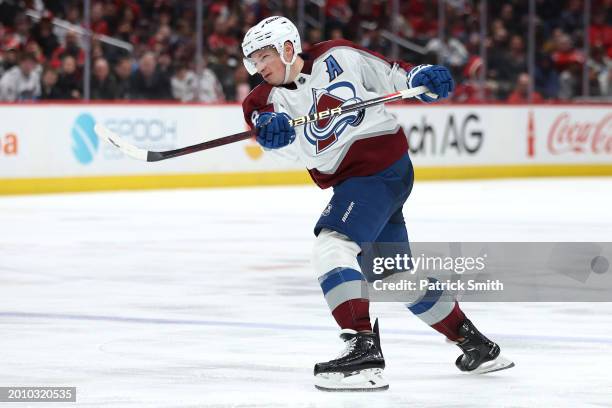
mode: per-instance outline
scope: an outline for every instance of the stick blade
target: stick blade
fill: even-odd
[[[104,140],[108,143],[116,147],[122,151],[126,155],[135,159],[143,161],[147,161],[147,150],[139,148],[128,143],[121,139],[118,135],[99,123],[94,125],[94,130],[98,137]]]

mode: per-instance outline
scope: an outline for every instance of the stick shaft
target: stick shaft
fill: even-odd
[[[292,127],[296,127],[320,120],[324,118],[333,117],[358,110],[419,95],[428,91],[425,86],[418,87],[396,92],[346,106],[322,111],[292,119],[289,123]],[[238,133],[212,140],[181,148],[167,151],[156,152],[150,151],[147,152],[147,161],[158,161],[180,156],[229,144],[248,139],[255,135],[254,130],[250,130],[244,132]]]

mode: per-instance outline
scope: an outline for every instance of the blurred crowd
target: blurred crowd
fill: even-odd
[[[487,1],[486,64],[480,57],[481,46],[479,0],[445,0],[443,37],[439,37],[437,0],[399,0],[399,12],[394,12],[391,0],[314,0],[304,2],[307,22],[302,40],[305,53],[312,44],[328,39],[345,38],[389,57],[394,53],[401,59],[413,64],[441,63],[451,68],[458,86],[452,98],[461,102],[498,101],[525,102],[531,80],[535,88],[533,100],[571,100],[583,95],[582,73],[586,65],[588,74],[588,94],[592,97],[609,99],[612,94],[612,0],[592,0],[591,16],[587,30],[590,52],[584,56],[584,0],[536,0],[535,78],[527,74],[528,1],[524,0]],[[241,40],[247,29],[269,15],[284,15],[297,22],[297,0],[204,0],[203,51],[200,75],[196,67],[196,18],[195,1],[151,0],[91,0],[90,18],[92,32],[90,98],[96,100],[167,100],[209,102],[241,101],[260,80],[259,76],[250,77],[241,63]],[[33,0],[0,0],[0,101],[39,100],[82,100],[85,57],[83,34],[68,28],[83,26],[83,1]],[[100,36],[107,36],[133,45],[131,50],[108,44]],[[394,34],[418,47],[395,47],[390,39]]]

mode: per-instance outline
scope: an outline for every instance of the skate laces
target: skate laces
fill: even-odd
[[[345,349],[335,358],[338,359],[342,358],[344,357],[352,352],[355,348],[357,341],[357,337],[354,337],[350,339],[345,341]]]

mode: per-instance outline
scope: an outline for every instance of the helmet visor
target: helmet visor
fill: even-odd
[[[250,75],[253,75],[257,73],[257,69],[254,63],[248,58],[243,58],[243,63],[246,69]]]
[[[250,75],[254,75],[258,72],[258,68],[264,66],[278,56],[278,52],[274,46],[267,46],[250,54],[248,57],[243,58],[243,63]],[[260,53],[256,56],[253,55],[259,51],[265,51]]]

